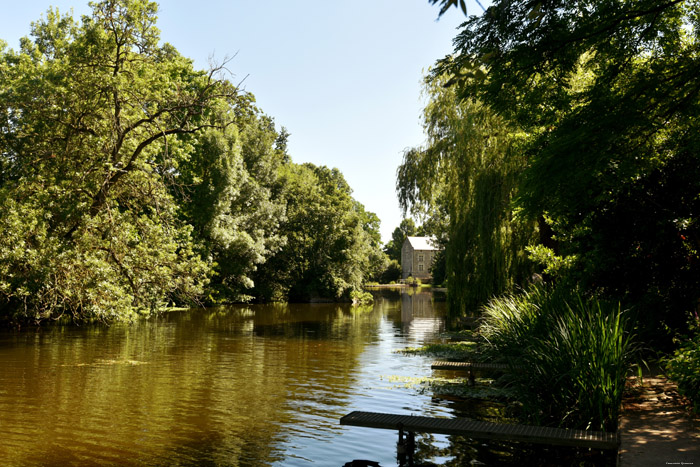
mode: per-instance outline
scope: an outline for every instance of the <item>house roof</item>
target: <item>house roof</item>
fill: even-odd
[[[408,236],[407,240],[410,244],[414,250],[436,250],[440,249],[436,246],[435,238],[431,237],[416,237]]]

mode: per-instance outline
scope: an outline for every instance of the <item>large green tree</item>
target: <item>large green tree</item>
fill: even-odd
[[[156,23],[157,4],[146,0],[105,0],[91,4],[93,13],[78,21],[52,10],[32,27],[31,37],[23,38],[18,52],[0,42],[0,239],[0,308],[3,318],[15,321],[52,319],[67,315],[77,319],[129,319],[173,303],[215,303],[253,299],[344,298],[369,277],[378,277],[385,266],[385,255],[380,251],[379,219],[351,197],[350,188],[338,170],[292,164],[285,148],[289,134],[255,106],[254,96],[240,91],[224,76],[225,65],[206,71],[197,70],[169,44],[161,44]]]
[[[278,175],[279,170],[288,160],[283,144],[284,132],[278,133],[271,118],[260,113],[251,102],[240,102],[232,111],[231,119],[235,124],[222,129],[209,129],[189,139],[191,155],[182,163],[173,192],[181,206],[182,217],[194,227],[194,236],[199,242],[202,255],[213,264],[214,274],[207,289],[208,302],[249,300],[253,282],[251,277],[258,265],[263,263],[287,241],[279,231],[280,224],[285,218],[285,204]]]
[[[693,0],[620,0],[604,2],[504,0],[495,2],[481,17],[470,17],[455,40],[455,54],[440,61],[434,75],[449,74],[462,99],[477,99],[530,135],[530,143],[522,150],[528,161],[518,202],[529,216],[546,218],[553,232],[549,258],[567,259],[568,277],[584,287],[623,297],[639,305],[651,322],[665,319],[677,325],[685,311],[696,308],[700,294],[700,192],[698,134],[700,53],[700,4]]]
[[[0,294],[5,308],[18,317],[42,319],[68,313],[78,317],[112,318],[155,308],[173,300],[188,300],[200,293],[207,279],[207,266],[193,250],[191,227],[181,221],[169,186],[176,181],[180,164],[190,156],[180,137],[230,125],[229,113],[239,96],[234,86],[219,76],[221,69],[198,71],[170,45],[160,43],[156,22],[157,4],[143,0],[106,0],[92,4],[92,14],[78,22],[53,10],[32,26],[31,38],[22,38],[20,51],[0,49],[0,174]]]

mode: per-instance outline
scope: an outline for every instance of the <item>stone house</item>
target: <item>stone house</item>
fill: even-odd
[[[434,243],[434,239],[430,237],[414,237],[408,236],[403,243],[401,253],[402,276],[403,280],[411,276],[422,280],[431,279],[430,267],[438,250]]]

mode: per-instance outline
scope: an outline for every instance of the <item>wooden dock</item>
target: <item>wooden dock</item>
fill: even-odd
[[[344,425],[395,430],[410,432],[446,434],[447,435],[459,435],[479,439],[515,441],[551,445],[568,446],[609,450],[617,450],[620,443],[619,434],[602,432],[546,427],[504,424],[477,421],[466,418],[456,418],[450,419],[355,411],[343,416],[340,420],[340,424]]]

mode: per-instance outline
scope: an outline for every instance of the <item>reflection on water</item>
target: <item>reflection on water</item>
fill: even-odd
[[[426,359],[398,355],[395,350],[432,339],[442,330],[442,306],[432,307],[429,292],[402,299],[399,293],[379,295],[374,307],[354,308],[348,305],[325,304],[237,306],[170,314],[130,326],[52,327],[30,332],[0,334],[0,456],[6,465],[56,464],[61,465],[112,464],[151,465],[338,465],[354,458],[371,458],[393,466],[395,433],[339,427],[338,418],[352,410],[366,410],[448,414],[450,409],[434,404],[430,397],[391,381],[390,375],[417,376],[431,374]]]

